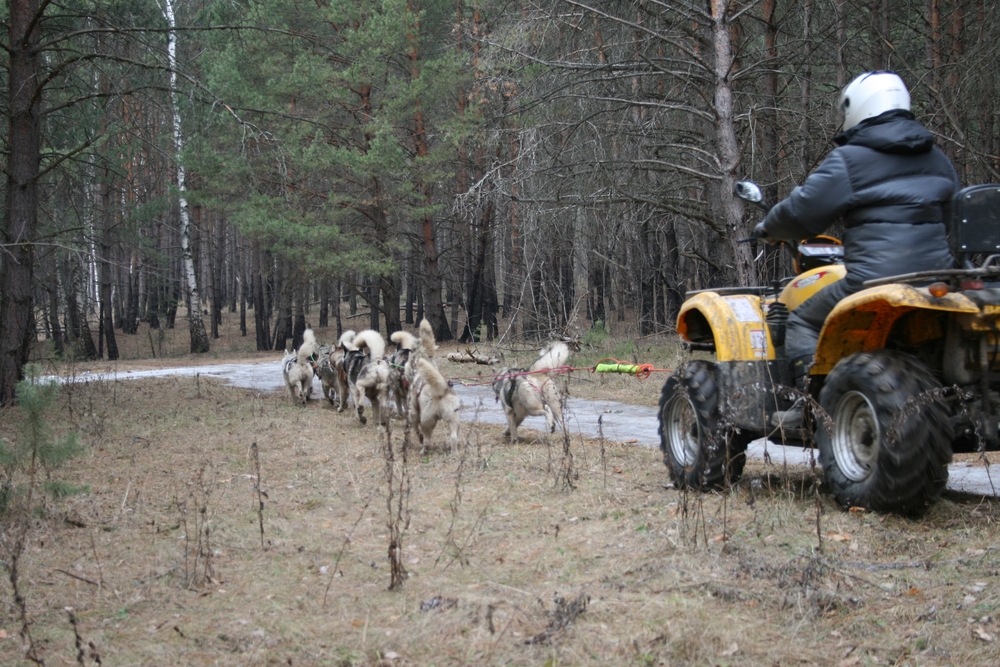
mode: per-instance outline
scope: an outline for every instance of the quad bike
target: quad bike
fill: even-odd
[[[847,275],[839,242],[826,236],[797,244],[796,276],[763,287],[708,289],[688,293],[678,316],[677,331],[690,349],[714,352],[714,361],[692,359],[674,372],[662,388],[659,411],[659,430],[665,463],[676,487],[700,490],[717,489],[740,479],[749,442],[762,437],[780,439],[786,444],[816,443],[825,483],[841,506],[918,515],[936,500],[946,485],[951,452],[1000,449],[1000,184],[967,187],[955,196],[948,225],[950,246],[961,268],[920,272],[865,282],[865,289],[842,300],[825,319],[810,372],[807,395],[795,390],[784,348],[784,327],[788,314],[821,289]],[[806,417],[799,428],[774,427],[773,414],[804,405]],[[761,191],[754,183],[740,182],[736,193],[747,201],[761,203]]]

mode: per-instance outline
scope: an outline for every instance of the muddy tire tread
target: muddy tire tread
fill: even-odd
[[[721,489],[739,480],[745,467],[747,446],[755,437],[726,424],[719,411],[719,391],[716,366],[708,361],[693,361],[674,372],[663,386],[659,403],[659,423],[660,447],[672,481],[677,489],[690,489],[702,491]],[[687,467],[673,457],[665,425],[665,417],[668,404],[685,391],[690,398],[703,435],[698,454],[693,464]]]
[[[875,472],[862,481],[853,481],[844,475],[835,459],[829,422],[818,420],[817,441],[825,480],[839,504],[846,508],[857,506],[872,510],[912,515],[920,515],[940,496],[947,482],[948,466],[952,459],[952,431],[946,406],[937,400],[917,398],[918,406],[909,405],[901,418],[897,416],[909,399],[942,387],[928,368],[916,358],[901,352],[881,350],[854,354],[841,360],[827,378],[820,394],[820,406],[832,419],[838,402],[847,392],[856,391],[866,395],[875,410],[882,433]],[[895,434],[890,433],[892,425],[897,429]]]

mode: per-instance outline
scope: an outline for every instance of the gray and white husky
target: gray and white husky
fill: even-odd
[[[324,396],[329,403],[337,408],[337,412],[342,412],[346,407],[348,400],[348,385],[347,376],[343,366],[343,362],[347,347],[351,342],[356,334],[353,330],[343,331],[336,346],[332,348],[328,345],[321,346],[317,352],[316,373],[322,383]]]
[[[290,393],[292,400],[305,406],[312,392],[312,382],[314,372],[311,359],[316,350],[317,344],[315,336],[311,329],[306,329],[303,334],[303,342],[298,350],[286,350],[282,362],[283,376]]]
[[[503,435],[508,436],[513,443],[517,441],[517,428],[527,416],[545,416],[549,432],[553,433],[558,423],[562,429],[562,393],[558,383],[551,371],[565,364],[569,357],[569,348],[564,342],[556,342],[548,345],[542,349],[537,360],[527,370],[502,368],[492,383],[492,387],[506,414],[508,426]]]
[[[389,364],[384,358],[385,341],[377,331],[369,329],[359,332],[348,345],[343,361],[343,366],[347,376],[349,391],[355,406],[359,421],[363,424],[367,424],[367,419],[364,415],[364,398],[371,402],[373,416],[380,427],[385,423],[388,394]]]
[[[406,376],[406,371],[412,352],[419,344],[418,338],[409,332],[400,330],[391,334],[390,340],[397,345],[397,350],[388,358],[389,368],[389,390],[393,396],[398,414],[405,417],[408,407],[409,381]]]
[[[461,402],[454,390],[438,369],[433,354],[437,347],[432,328],[425,318],[420,324],[419,329],[420,334],[418,343],[410,353],[406,373],[409,378],[407,419],[416,430],[421,447],[421,454],[425,453],[436,425],[441,421],[448,423],[450,430],[449,442],[452,452],[457,448],[460,417]]]

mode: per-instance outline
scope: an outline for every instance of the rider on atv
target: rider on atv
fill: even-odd
[[[786,351],[798,389],[803,390],[825,318],[840,300],[862,289],[864,281],[917,271],[951,268],[954,264],[946,236],[947,205],[959,188],[959,177],[947,156],[934,145],[933,135],[912,116],[908,90],[898,74],[881,71],[861,74],[843,89],[838,106],[844,116],[841,131],[834,139],[837,146],[805,181],[774,207],[756,227],[752,236],[765,241],[795,240],[819,235],[842,217],[845,225],[844,248],[847,276],[817,293],[789,315],[786,333]],[[796,408],[777,418],[788,427],[801,420],[801,411]]]

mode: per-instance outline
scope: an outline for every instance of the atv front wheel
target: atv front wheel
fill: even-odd
[[[663,386],[659,406],[659,431],[664,462],[676,487],[682,489],[706,490],[723,488],[727,483],[733,483],[740,478],[746,462],[746,449],[753,436],[726,425],[720,413],[719,398],[718,369],[713,363],[702,361],[692,361],[676,371]]]
[[[898,352],[882,350],[855,354],[841,360],[827,378],[820,394],[820,406],[826,414],[818,417],[817,442],[825,478],[838,502],[845,507],[857,506],[879,511],[919,514],[938,498],[947,481],[947,466],[952,457],[951,443],[952,433],[947,410],[939,397],[940,384],[925,365],[912,356]]]

